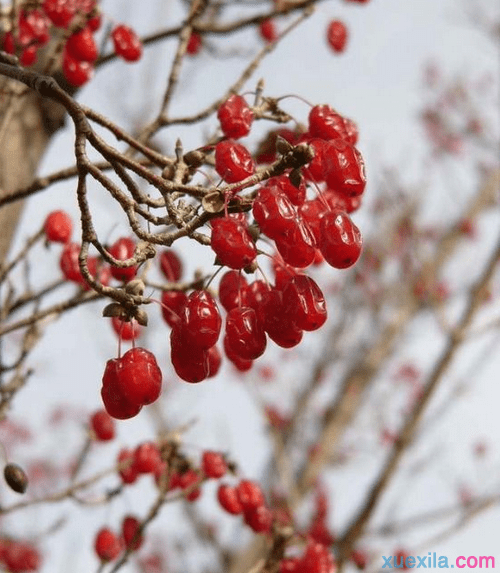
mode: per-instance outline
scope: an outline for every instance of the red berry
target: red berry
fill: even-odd
[[[300,564],[300,570],[306,573],[336,573],[336,565],[333,557],[328,548],[321,544],[310,540]]]
[[[271,529],[273,518],[271,510],[264,506],[258,506],[260,507],[253,508],[244,512],[244,521],[251,529],[257,533],[268,533]]]
[[[188,296],[182,291],[164,291],[161,297],[162,309],[162,315],[167,324],[171,327],[180,322],[180,318],[187,303]]]
[[[300,567],[301,563],[301,558],[285,558],[280,561],[280,568],[278,573],[301,573]]]
[[[286,232],[285,236],[276,239],[276,246],[280,254],[285,262],[295,268],[305,268],[313,262],[316,252],[316,241],[309,227],[301,217],[297,215],[294,226]]]
[[[112,440],[115,436],[115,424],[113,419],[107,412],[103,410],[99,410],[92,415],[90,424],[95,436],[97,440],[102,441],[107,441]]]
[[[365,168],[361,154],[355,147],[341,139],[335,139],[327,142],[324,153],[325,179],[328,186],[338,192],[351,197],[359,196],[364,192],[366,183]]]
[[[286,239],[288,232],[292,232],[297,224],[297,213],[295,208],[286,195],[278,187],[268,186],[260,188],[254,200],[252,209],[253,215],[261,230],[265,235],[274,240]]]
[[[276,28],[275,22],[271,19],[267,18],[260,23],[259,28],[259,32],[261,37],[267,42],[273,42],[278,39],[278,34]]]
[[[162,373],[153,354],[146,349],[135,347],[126,352],[120,360],[117,372],[117,388],[131,403],[142,406],[150,404],[158,398],[161,392],[162,380]]]
[[[130,237],[122,237],[117,240],[108,250],[111,256],[120,261],[123,261],[129,259],[133,256],[135,249],[135,243]],[[133,266],[120,268],[112,266],[111,269],[112,276],[118,280],[124,281],[126,282],[131,280],[136,276],[137,266]]]
[[[126,547],[134,551],[138,550],[144,542],[143,535],[139,534],[140,521],[133,516],[126,516],[123,521],[122,526],[122,536]],[[133,543],[133,538],[135,540]]]
[[[246,299],[248,285],[245,277],[238,270],[230,270],[225,273],[220,280],[218,293],[220,302],[226,311],[229,311],[236,307]]]
[[[54,25],[57,27],[67,28],[76,12],[75,0],[43,0],[42,7],[45,13]]]
[[[243,510],[241,503],[238,498],[236,488],[223,484],[218,487],[217,493],[217,498],[220,504],[224,510],[231,514],[236,515],[240,514]]]
[[[97,15],[91,18],[87,21],[87,27],[93,32],[95,32],[99,30],[101,26],[102,22],[102,16],[101,14],[97,14]]]
[[[28,67],[32,66],[37,60],[37,55],[38,45],[33,45],[24,49],[21,54],[19,61],[23,66]]]
[[[143,52],[143,47],[139,38],[132,28],[122,24],[115,27],[111,32],[111,36],[114,46],[115,53],[124,59],[125,61],[132,62],[138,61],[141,57]]]
[[[45,234],[48,241],[66,243],[70,240],[72,234],[73,226],[72,220],[68,214],[64,211],[58,210],[50,213],[45,220],[44,227]]]
[[[256,313],[254,309],[249,307],[236,307],[229,312],[226,318],[225,336],[227,348],[231,351],[232,354],[246,360],[253,360],[262,355],[265,351],[267,342],[264,330],[262,325],[259,321]]]
[[[13,540],[9,540],[6,545],[2,558],[2,563],[10,573],[22,573],[30,571],[38,571],[41,565],[41,558],[37,549],[30,544]]]
[[[196,32],[192,32],[187,45],[187,53],[192,56],[197,55],[199,52],[201,48],[202,44],[202,39],[200,35]]]
[[[253,360],[249,359],[245,359],[241,357],[235,353],[233,348],[229,344],[229,339],[226,337],[224,337],[223,346],[224,344],[224,351],[227,358],[232,362],[236,369],[240,372],[247,372],[252,368],[253,364]]]
[[[207,350],[217,343],[220,332],[222,321],[218,307],[211,294],[204,290],[194,291],[189,297],[182,314],[181,323],[183,334],[187,341],[198,348]]]
[[[292,318],[285,313],[284,309],[282,292],[276,289],[271,289],[267,294],[264,301],[264,328],[270,339],[283,348],[290,348],[299,344],[302,339],[303,331],[295,325]]]
[[[249,151],[242,145],[231,139],[218,143],[215,147],[215,169],[222,179],[228,183],[235,183],[240,181],[251,175],[255,172],[255,164]]]
[[[134,452],[126,448],[120,449],[117,459],[117,463],[125,466],[119,469],[119,474],[123,483],[128,484],[134,483],[138,476],[138,472],[135,466],[134,461]]]
[[[136,340],[140,335],[142,331],[142,327],[134,320],[129,321],[124,321],[117,317],[112,317],[112,326],[114,330],[121,340],[127,341]]]
[[[134,464],[135,468],[138,473],[155,473],[162,464],[162,461],[159,449],[155,443],[149,442],[145,442],[137,447],[134,452]]]
[[[16,49],[15,44],[14,37],[12,33],[13,32],[7,31],[9,32],[6,32],[3,39],[2,48],[6,53],[10,54],[14,54]]]
[[[265,505],[265,501],[264,496],[259,484],[250,480],[241,480],[236,488],[238,498],[241,505],[245,511],[252,510]]]
[[[60,258],[60,267],[66,280],[81,283],[82,279],[78,260],[80,251],[80,245],[73,243],[67,243],[62,252]]]
[[[112,561],[118,557],[122,549],[121,543],[118,537],[108,528],[103,528],[98,531],[95,540],[95,551],[98,557],[104,562]]]
[[[187,339],[185,331],[180,324],[174,324],[170,337],[171,345],[171,361],[178,376],[185,381],[191,383],[195,383],[200,382],[208,377],[210,373],[210,351],[196,346],[192,342]]]
[[[360,231],[345,212],[341,211],[330,211],[323,216],[320,227],[320,243],[319,247],[322,254],[325,259],[331,266],[341,269],[347,268],[355,264],[361,254],[362,246],[362,239]]]
[[[101,394],[104,406],[109,415],[117,419],[128,419],[137,415],[141,409],[141,405],[133,403],[126,397],[118,385],[118,372],[120,364],[120,359],[112,359],[107,361],[105,371],[102,379],[103,383]]]
[[[342,22],[338,20],[332,20],[329,24],[327,30],[327,39],[328,43],[333,50],[337,53],[341,53],[345,50],[348,38],[348,31],[346,25]]]
[[[233,94],[219,107],[217,115],[220,122],[221,128],[226,138],[239,138],[245,136],[249,133],[254,116],[245,99],[241,96]]]
[[[323,140],[330,140],[339,138],[348,141],[349,136],[347,130],[345,118],[337,113],[330,105],[314,105],[309,114],[309,135],[314,138],[319,138]],[[314,148],[319,147],[323,157],[323,146],[317,143],[313,143]],[[308,143],[312,143],[308,139]]]
[[[86,83],[92,78],[94,71],[92,64],[85,62],[76,60],[66,52],[65,52],[63,57],[62,70],[65,77],[68,83],[76,87],[80,87]]]
[[[211,478],[217,479],[225,475],[227,471],[227,464],[224,458],[221,453],[209,451],[204,451],[202,457],[202,470],[206,477]]]
[[[198,473],[194,469],[189,469],[179,477],[179,484],[180,488],[185,490],[189,488],[199,481],[200,481],[200,477]],[[186,494],[186,499],[191,502],[196,500],[200,497],[201,493],[200,487],[197,487],[190,492],[191,493]]]
[[[98,58],[98,50],[91,30],[87,26],[81,30],[71,35],[66,42],[66,49],[68,54],[77,61],[83,61],[92,63]]]
[[[291,183],[288,173],[286,173],[280,176],[270,178],[266,183],[265,186],[270,186],[279,188],[286,195],[293,205],[301,205],[304,203],[306,196],[306,186],[303,180],[298,187],[297,187]]]
[[[208,350],[208,358],[209,366],[208,379],[217,375],[220,369],[222,361],[222,357],[220,352],[217,346],[215,345]]]
[[[169,249],[162,252],[159,257],[160,267],[162,272],[168,281],[173,282],[177,282],[181,279],[182,273],[183,268],[182,263],[178,255],[172,250]]]
[[[302,330],[309,331],[315,330],[321,327],[325,322],[327,318],[326,303],[322,292],[314,280],[305,275],[297,275],[291,279],[289,283],[283,291],[283,298],[284,312],[293,319],[296,326]]]
[[[247,227],[234,218],[226,217],[212,220],[211,246],[217,257],[218,263],[234,269],[243,269],[255,260],[256,256],[256,248],[251,236],[248,231]]]

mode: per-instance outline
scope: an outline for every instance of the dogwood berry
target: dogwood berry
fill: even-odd
[[[141,58],[143,51],[143,47],[139,38],[132,28],[123,24],[120,24],[113,29],[111,33],[111,37],[114,45],[114,49],[116,54],[128,62],[136,62]]]
[[[245,136],[249,133],[254,116],[245,99],[241,96],[233,94],[219,107],[217,115],[223,132],[226,138],[239,138]]]

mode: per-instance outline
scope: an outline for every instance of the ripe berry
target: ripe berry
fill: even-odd
[[[266,186],[271,187],[277,187],[286,195],[293,205],[301,205],[304,203],[306,196],[306,186],[304,181],[301,181],[298,187],[292,184],[290,180],[289,175],[286,173],[280,176],[270,178],[266,183]]]
[[[366,178],[363,160],[361,154],[355,147],[341,139],[335,139],[327,143],[324,154],[325,179],[329,187],[343,194],[353,197],[361,195],[364,191],[366,183]]]
[[[256,259],[256,248],[251,236],[248,231],[247,227],[234,218],[227,217],[212,220],[211,246],[217,257],[218,263],[229,267],[233,269],[243,269]]]
[[[245,99],[241,96],[233,94],[219,107],[217,115],[220,122],[221,128],[226,138],[239,138],[245,136],[249,133],[254,116]]]
[[[220,369],[222,361],[222,356],[216,344],[207,351],[208,355],[209,371],[207,377],[209,378],[213,377],[217,375]]]
[[[220,504],[224,510],[231,514],[236,515],[240,514],[243,510],[241,503],[238,498],[237,492],[235,488],[231,486],[222,484],[219,487],[217,491],[217,498]]]
[[[322,254],[325,259],[331,266],[341,269],[347,268],[355,264],[361,254],[362,246],[362,238],[359,230],[346,213],[342,211],[330,211],[323,216],[320,227],[320,243],[319,247]]]
[[[192,56],[197,55],[199,52],[201,48],[202,44],[202,39],[200,35],[196,32],[192,32],[187,45],[187,53]]]
[[[194,469],[189,469],[180,476],[179,480],[179,484],[180,488],[185,490],[190,488],[201,479],[199,475]],[[196,500],[200,497],[201,493],[200,487],[197,487],[190,492],[186,494],[186,499],[191,502]]]
[[[248,284],[245,277],[238,270],[230,270],[225,273],[220,280],[218,293],[220,302],[226,311],[229,311],[238,306],[240,302],[242,303],[246,300]]]
[[[309,331],[315,330],[321,327],[325,322],[327,318],[326,303],[322,291],[313,279],[305,275],[297,275],[291,279],[289,283],[283,291],[283,303],[285,313],[292,318],[296,326],[302,330]]]
[[[292,318],[285,313],[283,302],[282,292],[275,288],[270,290],[267,294],[264,301],[264,328],[270,339],[282,348],[291,348],[299,344],[303,336],[303,331],[295,325]]]
[[[223,345],[225,354],[228,359],[232,362],[236,369],[240,372],[247,372],[252,368],[253,364],[253,360],[249,359],[245,359],[241,357],[235,353],[233,348],[229,344],[229,339],[226,337],[224,337]]]
[[[155,473],[162,463],[162,461],[159,449],[155,443],[149,442],[145,442],[137,447],[134,452],[134,464],[135,468],[138,473]]]
[[[272,19],[268,18],[260,22],[259,28],[259,32],[261,37],[267,42],[272,42],[277,41],[278,35],[275,23]]]
[[[208,377],[210,373],[210,359],[209,350],[198,347],[188,340],[183,329],[180,324],[174,324],[170,337],[171,347],[171,361],[176,372],[179,377],[187,382],[192,383],[200,382]]]
[[[44,229],[47,241],[66,243],[70,240],[72,234],[73,226],[70,216],[64,211],[58,210],[50,213],[47,217],[44,224]]]
[[[147,350],[142,348],[137,347],[131,349],[124,354],[120,360],[117,372],[117,389],[133,404],[142,406],[150,404],[156,400],[160,395],[162,383],[162,373],[153,354]]]
[[[135,243],[130,237],[120,237],[108,250],[111,256],[120,261],[127,260],[133,256],[135,249]],[[112,276],[118,280],[126,282],[131,280],[136,276],[137,266],[124,267],[122,268],[112,266],[111,269]]]
[[[262,325],[259,321],[256,313],[254,309],[249,307],[236,307],[229,312],[226,318],[225,335],[227,348],[234,354],[245,360],[253,360],[262,355],[265,351],[267,342],[264,330]]]
[[[173,326],[180,321],[181,316],[186,305],[188,298],[184,291],[164,291],[161,297],[162,309],[162,314],[164,319],[169,326]]]
[[[33,45],[24,49],[21,54],[19,60],[22,66],[26,67],[30,67],[36,62],[37,58],[37,54],[38,46]]]
[[[300,566],[300,570],[306,573],[336,573],[336,565],[333,556],[327,547],[319,543],[309,540],[304,556],[302,558]]]
[[[71,35],[66,42],[66,51],[74,60],[94,63],[98,56],[98,50],[93,36],[91,31],[87,26],[81,30]]]
[[[309,135],[314,138],[319,138],[323,140],[330,140],[339,138],[345,140],[349,137],[347,131],[345,119],[330,106],[320,104],[313,107],[309,114]],[[312,143],[316,150],[317,145],[321,148],[320,144]]]
[[[264,506],[258,506],[260,507],[253,508],[244,512],[244,521],[251,529],[257,533],[268,533],[271,529],[273,518],[271,510]]]
[[[255,482],[248,480],[241,480],[236,488],[237,495],[242,507],[246,511],[252,510],[264,505],[265,501],[263,493],[259,485]]]
[[[122,320],[118,317],[112,317],[112,326],[114,330],[121,340],[128,341],[135,340],[141,335],[142,328],[136,321],[132,320],[128,322]]]
[[[75,2],[67,0],[43,0],[42,7],[45,13],[51,21],[56,27],[67,28],[72,19],[75,14],[76,10]]]
[[[117,464],[125,466],[119,469],[119,474],[123,483],[128,484],[134,483],[138,476],[138,472],[134,463],[134,452],[126,448],[120,449],[117,459]]]
[[[255,164],[249,151],[242,145],[231,139],[218,143],[215,147],[215,169],[222,179],[228,183],[235,183],[240,181],[251,175],[255,172]]]
[[[139,38],[132,28],[122,24],[115,27],[111,32],[111,36],[114,46],[115,53],[126,61],[131,62],[137,61],[141,58],[143,51],[143,47]]]
[[[181,279],[183,267],[182,268],[182,263],[178,255],[171,249],[167,249],[161,253],[159,257],[160,267],[162,272],[168,281],[173,282],[177,282]]]
[[[327,39],[328,43],[333,50],[337,53],[341,53],[345,50],[348,38],[348,31],[346,25],[342,22],[338,20],[332,20],[329,24],[327,30]]]
[[[211,478],[217,479],[225,475],[227,471],[227,464],[224,458],[221,453],[209,451],[204,451],[202,457],[202,470],[206,477]]]
[[[95,552],[102,562],[107,562],[116,559],[120,553],[122,548],[119,538],[108,528],[103,528],[98,531],[95,540]]]
[[[70,281],[80,283],[83,279],[80,271],[78,259],[80,251],[80,245],[73,243],[67,243],[62,252],[60,258],[60,267],[65,278]]]
[[[191,293],[184,308],[180,324],[183,330],[183,334],[187,341],[197,347],[206,350],[215,345],[218,340],[222,321],[218,307],[212,296],[208,291],[203,290],[199,290]]]
[[[80,87],[86,83],[92,78],[94,71],[92,64],[82,61],[75,60],[72,56],[65,52],[63,57],[62,68],[63,73],[68,83],[76,87]]]
[[[138,550],[143,543],[144,539],[142,535],[138,534],[139,530],[140,522],[138,519],[133,516],[126,516],[123,521],[122,526],[122,536],[126,547],[134,551]]]
[[[41,557],[37,549],[30,544],[25,542],[21,542],[9,539],[2,554],[2,563],[10,573],[22,573],[30,571],[38,571],[41,566]]]
[[[305,268],[313,262],[316,252],[316,242],[314,236],[302,217],[297,215],[295,221],[295,225],[288,229],[285,236],[276,239],[276,246],[280,254],[285,262],[295,268]]]
[[[109,415],[117,419],[128,419],[137,415],[141,409],[141,404],[132,403],[124,394],[118,385],[118,372],[120,365],[120,359],[112,359],[107,361],[105,370],[102,381],[103,385],[101,391],[102,400],[106,410]]]
[[[293,230],[297,224],[297,213],[295,208],[286,195],[276,187],[267,187],[260,188],[253,203],[252,211],[253,215],[261,230],[264,234],[275,241],[286,237],[288,232]]]
[[[94,413],[91,418],[90,422],[90,426],[93,432],[96,439],[100,441],[107,441],[112,440],[115,436],[115,424],[113,419],[107,412],[103,410],[99,410]]]

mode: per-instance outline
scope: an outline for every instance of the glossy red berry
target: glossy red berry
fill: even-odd
[[[138,445],[134,452],[134,467],[138,473],[155,473],[162,463],[161,455],[158,446],[152,442],[146,442]]]
[[[247,227],[234,218],[227,217],[212,220],[211,247],[215,253],[219,264],[235,269],[242,269],[246,267],[256,259],[256,248]]]
[[[140,521],[136,517],[132,516],[126,516],[123,521],[122,526],[122,535],[124,542],[125,547],[135,551],[139,549],[143,543],[144,539],[142,535],[139,533],[140,525]]]
[[[220,369],[222,361],[222,356],[219,349],[216,344],[207,351],[209,367],[208,378],[211,378],[217,375]]]
[[[284,309],[282,292],[275,288],[270,290],[267,294],[264,301],[264,328],[270,339],[282,348],[292,348],[301,342],[303,335],[303,331],[295,325],[293,319],[285,313]]]
[[[236,183],[252,175],[255,171],[255,164],[249,151],[242,145],[231,139],[218,143],[215,147],[215,169],[222,179],[228,183]]]
[[[245,511],[249,511],[265,505],[265,499],[260,485],[253,481],[249,480],[241,480],[236,488],[237,495],[242,507]]]
[[[321,290],[314,280],[305,275],[298,275],[293,277],[283,292],[283,303],[285,313],[293,319],[295,325],[299,328],[306,331],[312,331],[321,327],[325,322],[327,318],[326,302]]]
[[[338,20],[333,20],[329,22],[327,30],[327,40],[329,45],[336,53],[340,53],[344,51],[346,47],[348,39],[348,31],[346,25],[342,22]]]
[[[220,333],[222,321],[218,307],[213,297],[208,291],[202,290],[198,290],[190,294],[182,314],[181,325],[185,337],[189,343],[198,348],[207,350],[216,344]]]
[[[135,249],[135,243],[130,237],[120,237],[108,250],[111,256],[120,261],[123,261],[129,259],[133,256]],[[133,265],[134,266],[119,268],[112,265],[111,270],[112,276],[118,280],[124,281],[126,282],[131,280],[136,276],[137,266]]]
[[[119,470],[119,474],[123,483],[128,484],[134,483],[138,476],[138,472],[135,466],[134,461],[134,452],[126,448],[120,449],[117,459],[117,464],[122,466]]]
[[[220,504],[225,511],[233,515],[237,515],[243,512],[243,508],[238,498],[236,488],[231,486],[222,484],[219,487],[217,491],[217,498]]]
[[[136,62],[141,58],[143,51],[142,43],[134,30],[128,26],[122,24],[115,27],[111,32],[111,36],[114,46],[115,53],[126,61],[129,62]]]
[[[229,345],[229,341],[228,337],[224,337],[223,345],[225,354],[227,358],[231,361],[236,369],[240,372],[247,372],[252,368],[253,364],[253,360],[243,358],[236,354],[233,349],[231,345]]]
[[[171,347],[171,361],[178,376],[183,380],[190,383],[195,383],[200,382],[207,378],[210,374],[210,351],[196,346],[186,337],[185,331],[180,324],[174,324],[170,337]]]
[[[119,419],[128,419],[137,415],[142,407],[140,404],[132,403],[119,387],[118,380],[118,373],[120,365],[120,359],[110,359],[107,362],[102,381],[103,383],[101,393],[103,403],[108,414],[114,418]]]
[[[293,205],[302,205],[306,197],[306,184],[302,179],[298,187],[293,184],[290,180],[289,174],[286,173],[282,175],[270,178],[266,183],[266,186],[270,186],[279,188],[286,195]]]
[[[253,308],[247,307],[236,307],[229,312],[226,318],[225,335],[227,348],[234,354],[245,360],[254,360],[263,354],[266,348],[267,342],[264,330],[262,325],[258,319],[257,314]]]
[[[197,55],[202,47],[202,39],[200,34],[196,32],[192,32],[187,45],[187,53],[192,56]]]
[[[263,505],[249,510],[245,510],[244,515],[244,521],[251,529],[257,533],[268,533],[271,529],[273,518],[271,510],[267,507]]]
[[[297,211],[285,193],[281,191],[278,187],[268,186],[260,188],[254,200],[252,209],[253,215],[262,232],[271,239],[275,240],[286,239],[288,232],[292,232],[297,224]]]
[[[366,177],[364,163],[361,154],[355,147],[341,139],[335,139],[327,143],[324,154],[325,178],[328,186],[338,192],[351,197],[359,196],[364,192],[366,183]]]
[[[46,238],[48,241],[66,243],[70,240],[73,229],[73,225],[71,217],[64,211],[58,210],[50,213],[47,217],[44,224],[44,229]]]
[[[245,136],[249,133],[254,116],[245,99],[241,96],[233,94],[219,107],[217,115],[223,132],[225,137],[238,139]]]
[[[222,454],[218,452],[208,451],[204,451],[202,457],[202,463],[201,468],[206,477],[216,479],[220,478],[226,474],[228,468],[225,460]]]
[[[167,249],[161,253],[159,257],[160,267],[162,272],[168,281],[173,282],[177,282],[181,279],[183,270],[183,266],[181,261],[178,255],[172,249]]]
[[[107,562],[116,559],[122,550],[122,546],[119,538],[108,528],[103,528],[98,531],[95,540],[95,552],[102,562]]]
[[[117,370],[117,388],[131,403],[142,406],[150,404],[158,398],[161,392],[162,382],[162,373],[153,354],[144,348],[136,347],[126,352],[120,360],[119,366]]]
[[[281,256],[285,262],[295,268],[306,268],[313,262],[316,252],[316,241],[309,227],[301,217],[297,215],[294,226],[286,232],[285,236],[276,239],[276,246]]]
[[[66,51],[71,57],[78,61],[82,61],[94,63],[98,56],[98,49],[91,31],[87,26],[79,31],[71,35],[66,42]]]
[[[277,40],[278,35],[275,22],[270,18],[263,20],[259,25],[259,32],[261,37],[267,42],[273,42]]]
[[[103,410],[99,410],[92,415],[90,422],[90,426],[93,432],[96,439],[100,441],[108,441],[112,440],[115,436],[115,423],[111,416],[107,412]]]
[[[88,62],[80,61],[76,60],[65,51],[63,58],[62,69],[65,78],[71,86],[80,87],[89,81],[92,77],[94,73],[94,67]]]
[[[345,119],[330,106],[326,104],[313,106],[309,114],[309,135],[314,138],[318,138],[324,140],[330,140],[338,138],[347,140],[349,136],[347,132]],[[315,150],[317,146],[322,149],[320,144],[314,143]],[[321,154],[323,157],[323,150]]]
[[[187,303],[188,296],[182,291],[164,291],[161,296],[162,310],[162,314],[164,319],[169,326],[173,326],[180,321],[184,309]]]
[[[238,270],[230,270],[223,275],[220,281],[218,294],[220,302],[226,311],[229,311],[241,304],[246,300],[247,294],[248,284],[245,277]]]
[[[113,317],[111,320],[112,326],[114,330],[121,340],[127,341],[136,340],[140,335],[142,331],[142,327],[134,320],[129,321],[124,321],[117,317]]]
[[[184,490],[189,488],[193,490],[186,494],[186,499],[191,502],[196,500],[200,497],[201,493],[200,487],[192,488],[200,479],[199,475],[194,469],[189,469],[180,476],[179,481],[179,487]]]
[[[345,212],[341,211],[330,211],[323,216],[320,226],[320,243],[319,247],[322,254],[325,259],[331,266],[341,269],[348,268],[357,262],[362,250],[362,239],[360,231]]]
[[[67,28],[76,12],[76,6],[74,0],[43,0],[42,7],[47,16],[56,27]]]

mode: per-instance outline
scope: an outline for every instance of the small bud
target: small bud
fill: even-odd
[[[22,468],[18,464],[10,463],[5,466],[4,471],[4,477],[6,482],[12,490],[18,493],[23,494],[26,490],[28,486],[28,479],[26,474]]]
[[[201,151],[197,150],[193,150],[185,154],[183,157],[184,162],[190,167],[194,168],[198,168],[203,164],[205,155]]]
[[[144,282],[140,279],[134,279],[130,281],[125,285],[125,291],[129,294],[137,296],[142,296],[144,292],[145,288],[145,286]]]
[[[224,206],[224,199],[220,191],[215,191],[210,193],[209,193],[202,198],[202,205],[205,211],[211,213],[217,213],[223,210]]]

